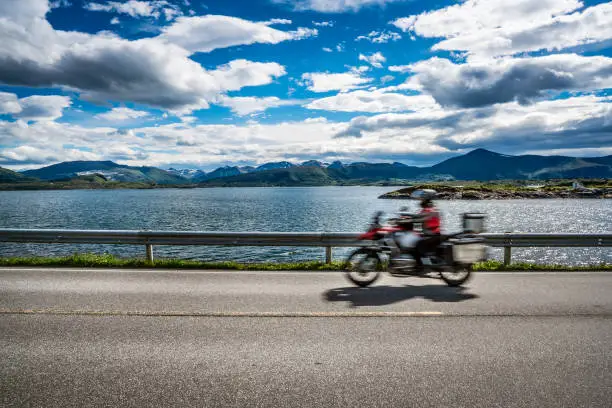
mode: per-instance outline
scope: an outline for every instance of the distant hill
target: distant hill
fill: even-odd
[[[220,178],[205,181],[200,185],[205,186],[306,186],[313,186],[332,185],[337,184],[337,180],[329,174],[327,169],[311,166],[304,167],[292,166],[294,167],[268,170],[249,173],[230,177]]]
[[[179,169],[169,168],[167,171],[172,174],[177,175],[183,177],[187,179],[192,179],[200,177],[205,174],[207,174],[203,171],[198,169]]]
[[[145,166],[139,167],[135,167],[117,164],[111,161],[72,161],[70,162],[64,162],[34,170],[23,171],[23,175],[50,181],[67,180],[86,175],[99,174],[103,176],[109,181],[130,182],[138,182],[162,184],[187,184],[189,180],[179,175],[154,167]]]
[[[394,179],[411,179],[416,177],[421,173],[422,169],[418,167],[409,166],[399,163],[365,163],[360,162],[339,166],[334,163],[329,168],[334,170],[334,174],[340,175],[341,179],[367,180],[376,181]]]
[[[39,181],[33,177],[29,177],[21,173],[0,167],[0,183],[15,183],[24,182]]]
[[[560,156],[546,156],[528,155],[516,156],[506,155],[482,149],[477,149],[466,154],[449,159],[430,167],[407,166],[401,163],[373,163],[361,162],[346,164],[336,161],[324,168],[319,161],[308,161],[299,166],[293,165],[284,169],[262,170],[247,174],[234,174],[229,177],[218,178],[214,181],[203,183],[207,185],[230,186],[262,186],[329,185],[366,183],[396,182],[410,180],[476,180],[480,181],[512,179],[523,180],[532,179],[583,178],[612,178],[612,156],[596,158],[579,158]]]
[[[279,169],[283,169],[295,167],[295,165],[289,162],[285,161],[280,161],[282,162],[276,162],[266,163],[255,168],[253,171],[257,172],[270,170]]]
[[[567,157],[563,156],[549,156],[529,155],[513,156],[501,154],[482,149],[477,149],[464,155],[446,160],[429,168],[429,172],[433,174],[448,174],[459,180],[477,180],[526,179],[575,178],[612,177],[612,163],[606,164],[605,160],[597,161],[597,159]]]
[[[11,183],[26,181],[25,177],[34,177],[41,180],[54,181],[64,181],[88,175],[102,176],[105,180],[129,183],[144,183],[164,185],[193,184],[204,186],[301,186],[363,184],[399,184],[417,181],[458,180],[486,181],[491,180],[539,180],[569,178],[612,178],[612,156],[589,158],[529,155],[512,156],[481,149],[476,149],[466,154],[451,158],[430,167],[409,166],[401,163],[374,163],[360,162],[345,164],[338,161],[328,164],[311,159],[298,165],[286,161],[266,163],[257,167],[245,166],[224,166],[207,173],[198,169],[166,170],[148,166],[136,167],[122,165],[109,161],[82,161],[66,162],[20,173],[0,168],[0,182]]]

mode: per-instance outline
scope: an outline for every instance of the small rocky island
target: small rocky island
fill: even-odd
[[[410,199],[410,195],[416,190],[423,189],[432,189],[437,192],[436,199],[443,200],[491,200],[514,199],[534,199],[587,198],[608,199],[612,198],[612,180],[595,180],[586,182],[566,181],[527,185],[523,184],[489,183],[441,184],[420,184],[404,188],[381,195],[380,199]]]

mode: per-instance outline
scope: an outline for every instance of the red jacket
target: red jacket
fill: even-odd
[[[433,207],[429,207],[423,209],[420,214],[424,219],[422,226],[424,234],[437,235],[441,233],[440,226],[441,228],[441,221],[440,214],[437,208]]]

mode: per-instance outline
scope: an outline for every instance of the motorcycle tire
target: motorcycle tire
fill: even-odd
[[[358,286],[363,287],[367,287],[376,281],[379,277],[381,273],[382,260],[376,252],[365,248],[361,248],[356,250],[347,258],[345,275],[349,281]]]
[[[449,286],[453,287],[457,287],[462,285],[470,279],[472,275],[472,265],[455,265],[451,271],[441,271],[440,274],[441,279]]]

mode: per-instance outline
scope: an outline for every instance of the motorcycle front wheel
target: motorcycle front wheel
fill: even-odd
[[[362,287],[366,287],[372,284],[379,278],[382,265],[381,260],[376,252],[363,248],[355,250],[347,259],[346,264],[346,274],[347,279],[356,285]]]
[[[441,271],[440,274],[441,277],[448,286],[455,287],[460,286],[469,280],[471,276],[472,269],[471,265],[455,265],[452,270],[446,271]]]

